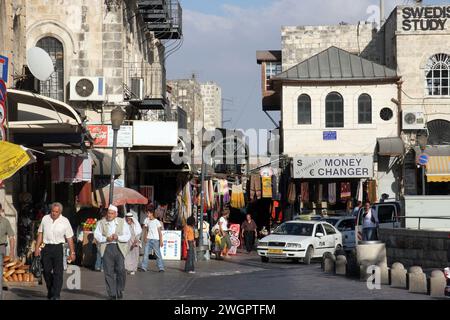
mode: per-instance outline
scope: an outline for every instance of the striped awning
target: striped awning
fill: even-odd
[[[450,182],[450,156],[430,156],[428,163],[426,167],[427,182]]]

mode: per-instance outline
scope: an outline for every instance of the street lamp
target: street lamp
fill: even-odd
[[[423,153],[426,148],[428,141],[428,137],[424,134],[422,134],[417,136],[417,140],[420,148],[422,152]],[[422,171],[422,195],[426,195],[425,180],[425,165],[421,165]]]
[[[119,106],[117,106],[111,113],[111,120],[113,132],[113,145],[111,163],[111,176],[110,187],[109,202],[108,206],[112,204],[113,200],[114,182],[114,175],[115,161],[117,145],[117,139],[118,131],[123,122],[126,115],[125,111]]]

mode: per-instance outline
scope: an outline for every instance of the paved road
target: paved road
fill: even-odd
[[[197,263],[197,274],[187,274],[182,271],[184,263],[176,261],[166,262],[166,273],[158,273],[154,261],[151,261],[151,271],[127,277],[127,286],[124,298],[132,300],[139,299],[192,299],[196,300],[213,299],[228,299],[235,300],[248,299],[252,300],[277,299],[321,299],[392,299],[397,300],[430,299],[429,295],[409,294],[407,290],[391,288],[383,285],[381,290],[368,290],[366,284],[357,280],[325,274],[321,271],[319,263],[314,263],[308,266],[285,261],[266,263],[261,263],[256,254],[247,255],[243,253],[224,261],[211,260]],[[103,274],[82,268],[81,290],[73,290],[63,289],[62,299],[84,300],[106,299]],[[35,288],[12,288],[4,293],[4,299],[46,299],[45,286],[39,286]]]

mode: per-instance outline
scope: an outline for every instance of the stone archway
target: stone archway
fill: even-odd
[[[450,145],[450,121],[445,120],[441,119],[433,120],[427,123],[428,135],[428,145]]]

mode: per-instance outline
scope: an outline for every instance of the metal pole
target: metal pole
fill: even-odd
[[[422,166],[422,195],[426,195],[425,179],[425,166]]]
[[[114,179],[115,159],[116,155],[117,141],[118,129],[113,129],[113,146],[111,164],[111,174],[109,200],[108,206],[112,204],[113,202]]]
[[[200,224],[199,237],[199,241],[200,255],[203,255],[203,248],[202,250],[203,242],[203,223],[204,203],[204,197],[205,191],[203,186],[204,184],[206,165],[203,159],[203,154],[202,157],[201,178],[201,184],[200,188],[201,192],[201,204],[200,208],[201,208],[200,216],[199,220]],[[201,256],[199,260],[203,260],[204,256]]]

